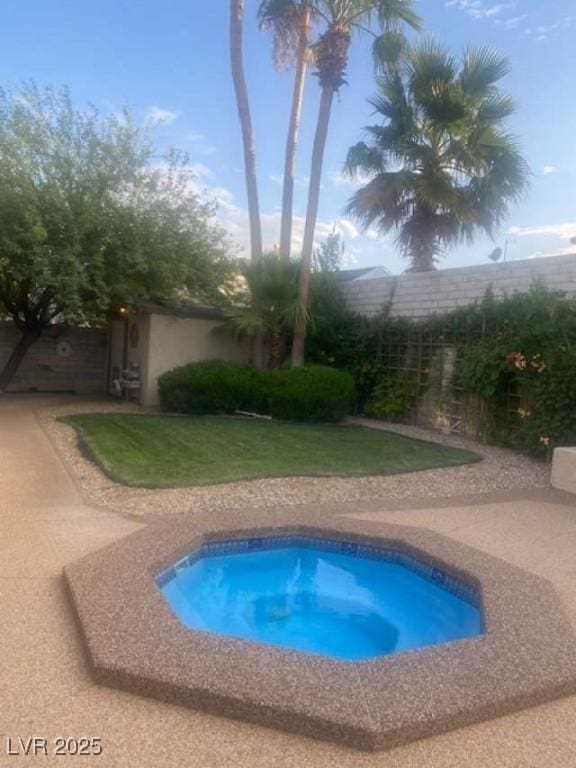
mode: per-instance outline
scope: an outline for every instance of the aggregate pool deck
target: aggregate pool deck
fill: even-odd
[[[538,768],[573,768],[576,764],[576,695],[408,744],[386,752],[363,753],[344,747],[152,700],[93,683],[61,574],[63,566],[143,528],[142,524],[105,506],[88,493],[69,456],[47,431],[46,408],[61,407],[69,412],[85,407],[76,398],[40,396],[0,396],[0,609],[3,620],[0,637],[0,766],[60,765],[105,768],[316,768]],[[550,580],[576,629],[576,501],[573,496],[526,485],[529,467],[517,473],[513,490],[469,497],[469,475],[459,475],[451,491],[446,487],[437,499],[413,492],[415,475],[408,476],[408,498],[397,506],[387,487],[372,487],[373,503],[360,516],[378,525],[397,524],[435,531]],[[103,750],[101,756],[68,756],[64,759],[7,755],[7,737],[43,736],[53,745],[55,737],[87,735],[101,737]],[[189,501],[188,510],[212,506],[208,497]],[[243,501],[239,494],[229,490],[228,507]],[[165,506],[182,510],[182,502],[170,497]],[[482,490],[472,482],[470,486],[477,494]],[[503,471],[512,472],[511,459]]]
[[[370,511],[370,507],[344,505],[324,511],[315,506],[299,508],[296,525],[293,514],[270,509],[181,516],[152,526],[66,567],[65,574],[88,653],[91,670],[97,682],[167,701],[365,750],[390,749],[404,743],[576,693],[576,637],[550,582],[430,531],[329,517]],[[476,590],[481,597],[485,631],[481,636],[353,663],[185,628],[173,614],[153,578],[207,541],[293,535],[315,537],[402,552]]]

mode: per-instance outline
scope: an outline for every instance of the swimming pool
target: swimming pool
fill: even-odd
[[[406,554],[389,549],[359,546],[351,542],[301,537],[277,537],[207,543],[160,575],[156,581],[172,610],[185,627],[351,661],[357,661],[476,636],[482,633],[482,617],[478,598],[472,588]]]

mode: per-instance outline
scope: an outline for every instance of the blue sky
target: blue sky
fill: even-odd
[[[13,87],[22,79],[34,78],[38,83],[68,84],[78,105],[90,101],[105,111],[116,111],[128,103],[140,120],[155,124],[154,135],[159,146],[173,145],[188,151],[197,168],[197,183],[220,202],[219,217],[239,245],[246,245],[247,233],[240,139],[228,62],[228,0],[76,0],[22,0],[4,5],[0,13],[0,84]],[[457,53],[469,44],[494,46],[510,57],[513,67],[504,88],[516,98],[519,109],[510,126],[521,138],[534,176],[528,199],[515,208],[495,244],[482,238],[472,247],[460,246],[446,256],[441,266],[457,266],[485,262],[492,248],[509,240],[509,258],[515,259],[570,251],[570,238],[576,234],[576,6],[573,0],[421,0],[417,3],[428,32],[442,39]],[[372,120],[366,100],[374,91],[368,40],[356,37],[349,67],[349,86],[343,88],[334,110],[325,166],[319,226],[321,236],[336,226],[345,238],[350,261],[359,266],[384,265],[396,273],[405,267],[395,248],[393,238],[360,233],[356,225],[343,217],[342,209],[353,188],[342,179],[340,169],[349,146],[361,138],[361,128]],[[292,73],[276,73],[272,65],[270,37],[257,29],[254,19],[258,0],[247,0],[245,60],[256,130],[258,170],[265,239],[270,246],[277,241],[284,143],[292,88]],[[319,88],[311,77],[306,90],[296,198],[296,231],[301,230],[306,200],[306,185]]]

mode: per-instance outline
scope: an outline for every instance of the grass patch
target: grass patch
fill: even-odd
[[[179,417],[154,415],[82,414],[61,419],[75,427],[92,456],[104,470],[120,482],[133,486],[162,488],[196,486],[267,477],[379,475],[461,465],[476,461],[480,458],[472,452],[408,438],[392,433],[352,426],[259,421],[217,416]]]

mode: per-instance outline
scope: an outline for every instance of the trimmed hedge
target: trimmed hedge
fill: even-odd
[[[269,409],[273,417],[284,420],[309,421],[338,421],[352,412],[355,398],[355,384],[352,375],[346,372],[323,366],[312,365],[271,372],[271,387],[269,399]]]
[[[266,386],[264,372],[247,365],[221,360],[210,360],[190,364],[177,368],[162,375],[159,379],[159,392],[162,407],[164,411],[188,414],[228,414],[240,410],[258,411],[267,407]]]
[[[242,410],[267,413],[278,419],[302,421],[338,421],[352,411],[355,397],[355,386],[353,377],[348,373],[327,367],[317,365],[271,371],[259,370],[250,366],[219,360],[188,364],[164,374],[159,379],[160,400],[164,411],[189,414],[227,414]]]

